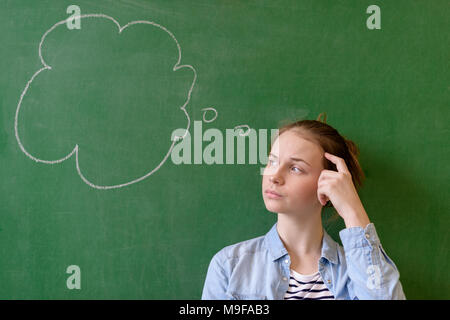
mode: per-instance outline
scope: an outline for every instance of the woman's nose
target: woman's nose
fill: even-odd
[[[274,184],[282,184],[283,182],[283,180],[281,176],[278,171],[279,170],[269,177],[269,181]]]

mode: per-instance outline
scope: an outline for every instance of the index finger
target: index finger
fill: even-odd
[[[344,159],[341,158],[332,154],[325,152],[324,155],[326,158],[335,164],[338,171],[339,172],[344,172],[349,173],[347,166]]]

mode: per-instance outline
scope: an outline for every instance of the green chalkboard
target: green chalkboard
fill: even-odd
[[[261,193],[261,170],[271,131],[284,119],[316,119],[318,114],[327,111],[327,122],[359,145],[366,182],[359,195],[388,253],[399,269],[406,298],[449,299],[449,150],[448,1],[273,1],[143,1],[44,1],[1,0],[0,151],[0,298],[11,299],[199,299],[211,256],[225,246],[265,234],[276,220],[276,215],[266,210]],[[253,149],[245,148],[244,159],[239,159],[239,141],[257,140],[260,154],[255,159]],[[344,225],[342,221],[324,223],[334,240]],[[367,9],[372,4],[379,6],[378,28]],[[211,143],[220,137],[224,140],[211,152]]]

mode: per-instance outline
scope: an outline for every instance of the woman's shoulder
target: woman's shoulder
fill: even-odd
[[[261,236],[257,237],[243,241],[232,244],[225,247],[220,250],[215,254],[215,258],[221,260],[226,260],[240,258],[244,256],[259,253],[266,250],[264,243],[265,234]]]

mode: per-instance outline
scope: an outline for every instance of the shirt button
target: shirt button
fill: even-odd
[[[369,234],[365,234],[366,239],[369,239],[370,237],[370,235]]]
[[[281,278],[284,280],[282,281],[287,281],[287,278],[285,277]]]
[[[289,260],[287,259],[284,261],[287,265],[289,262]]]

